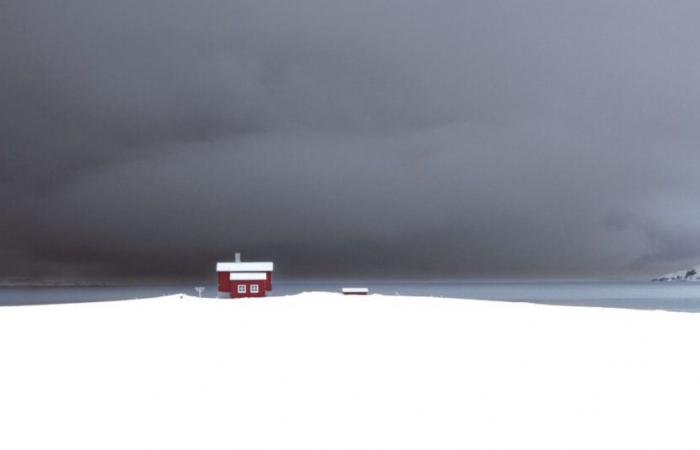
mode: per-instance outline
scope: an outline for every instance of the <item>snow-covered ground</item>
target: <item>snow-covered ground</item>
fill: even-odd
[[[306,293],[297,296],[246,300],[217,300],[175,296],[150,300],[0,308],[0,449],[36,449],[384,449],[700,449],[697,425],[700,414],[700,315],[691,314],[387,296],[347,297],[326,293]]]

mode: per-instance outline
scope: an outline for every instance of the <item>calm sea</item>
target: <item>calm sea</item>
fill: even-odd
[[[653,309],[689,312],[700,312],[700,283],[604,282],[553,282],[455,281],[409,282],[403,281],[350,283],[346,282],[276,281],[270,294],[275,296],[294,294],[306,291],[324,291],[339,292],[341,287],[350,286],[368,287],[372,293],[392,295],[411,295],[473,299],[498,300],[513,302],[528,302],[544,304],[642,309]],[[193,286],[143,286],[139,287],[42,287],[38,288],[14,287],[0,288],[0,306],[103,301],[144,298],[180,293],[195,294]],[[204,292],[204,297],[214,297],[216,293],[215,285],[210,285]]]

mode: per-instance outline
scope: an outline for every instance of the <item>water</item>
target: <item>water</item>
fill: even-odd
[[[538,282],[470,281],[408,282],[404,281],[351,283],[339,281],[333,282],[273,281],[273,291],[267,295],[287,295],[307,291],[324,291],[339,292],[341,287],[361,286],[370,288],[370,292],[391,295],[412,295],[525,302],[559,305],[609,307],[637,309],[656,309],[672,311],[700,312],[700,283],[602,282]],[[102,301],[143,298],[180,293],[196,295],[193,286],[144,286],[140,287],[78,287],[0,288],[0,306]],[[216,296],[216,287],[212,285],[205,288],[204,297]]]

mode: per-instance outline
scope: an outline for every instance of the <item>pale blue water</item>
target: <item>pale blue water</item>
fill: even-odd
[[[526,302],[562,305],[608,307],[639,309],[656,309],[672,311],[700,312],[700,283],[604,282],[543,282],[465,281],[413,282],[399,281],[350,283],[341,281],[334,282],[274,281],[271,296],[294,294],[305,291],[324,291],[339,292],[341,287],[348,286],[368,287],[370,292],[391,295],[412,295]],[[0,306],[102,301],[143,298],[179,293],[195,294],[193,286],[146,286],[142,287],[58,287],[36,288],[0,288]],[[212,285],[207,287],[204,296],[211,297],[216,296],[216,287]]]

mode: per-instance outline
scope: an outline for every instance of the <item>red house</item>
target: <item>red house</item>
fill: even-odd
[[[273,262],[241,262],[240,257],[240,253],[236,253],[235,262],[217,262],[218,288],[219,296],[227,295],[232,298],[251,297],[262,297],[272,288],[271,281],[273,266]]]

